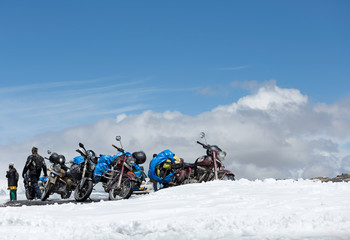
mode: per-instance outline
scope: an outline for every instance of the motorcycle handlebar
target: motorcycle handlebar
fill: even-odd
[[[111,145],[118,150],[120,152],[124,152],[124,150],[123,149],[118,147],[113,144]]]
[[[196,142],[204,147],[203,148],[207,149],[208,147],[209,146],[198,141]]]
[[[85,155],[80,149],[78,149],[75,151],[79,153],[83,156],[85,156]]]

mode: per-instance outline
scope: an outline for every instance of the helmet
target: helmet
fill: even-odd
[[[54,152],[54,154],[53,152],[49,158],[49,161],[53,163],[59,163],[60,158],[58,154]]]
[[[64,155],[59,155],[59,164],[64,165],[66,160],[65,159]]]
[[[13,167],[12,168],[14,167],[14,163],[12,161],[10,164],[9,162],[9,167]]]
[[[87,150],[86,154],[87,152],[87,157],[91,159],[93,161],[91,162],[97,163],[97,158],[95,152],[92,150]]]
[[[207,155],[211,155],[213,151],[221,151],[221,149],[216,145],[212,145],[208,148],[210,149],[207,149]]]
[[[146,154],[142,151],[137,151],[139,152],[135,152],[132,154],[133,158],[135,158],[136,159],[136,163],[139,164],[143,164],[146,160]]]

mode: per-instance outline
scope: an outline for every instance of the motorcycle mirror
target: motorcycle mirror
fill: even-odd
[[[207,144],[206,137],[205,133],[203,132],[200,133],[200,138],[204,139],[205,144]]]
[[[79,147],[84,148],[84,144],[80,143],[79,142]]]
[[[47,152],[50,156],[51,152],[49,149]]]
[[[119,141],[122,149],[123,149],[123,146],[121,140],[121,136],[116,136],[115,140],[116,138],[116,141]]]

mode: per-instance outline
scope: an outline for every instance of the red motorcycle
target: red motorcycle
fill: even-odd
[[[174,176],[172,180],[169,184],[171,186],[176,186],[184,184],[192,183],[191,178],[191,173],[192,169],[195,165],[194,164],[186,163],[184,161],[181,157],[180,160],[182,162],[174,164],[172,168],[174,169]]]
[[[123,199],[128,199],[134,191],[135,186],[138,182],[136,175],[133,171],[133,166],[135,163],[140,164],[144,163],[146,160],[146,155],[142,152],[136,152],[132,154],[124,150],[121,143],[121,137],[117,135],[116,139],[121,145],[121,149],[113,144],[111,145],[120,152],[116,155],[116,158],[112,164],[114,166],[113,170],[109,174],[109,181],[107,184],[110,186],[109,197],[110,200]]]
[[[214,180],[235,180],[235,175],[230,171],[224,168],[223,162],[226,156],[226,152],[222,151],[217,145],[211,145],[207,144],[205,137],[205,133],[203,131],[200,136],[205,139],[205,144],[198,141],[196,142],[206,149],[206,155],[200,157],[195,161],[191,175],[191,182],[204,182]]]

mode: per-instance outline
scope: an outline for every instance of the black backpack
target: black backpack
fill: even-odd
[[[31,161],[30,165],[33,167],[30,167],[34,170],[35,168],[36,173],[40,173],[41,170],[44,164],[45,164],[43,159],[40,155],[36,154],[32,154],[34,155],[31,155]]]

